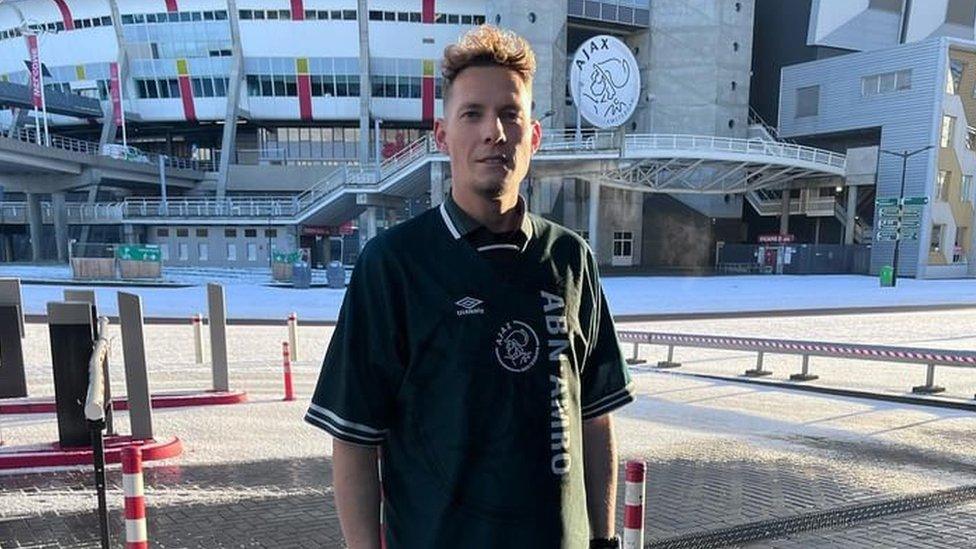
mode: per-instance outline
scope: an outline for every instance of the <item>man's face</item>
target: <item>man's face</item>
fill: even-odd
[[[454,80],[443,118],[435,121],[435,138],[439,148],[450,156],[451,163],[452,185],[458,190],[477,194],[489,199],[496,199],[504,195],[517,193],[518,186],[527,174],[532,154],[538,149],[541,141],[541,125],[531,118],[531,88],[515,71],[499,66],[476,66],[464,69]]]

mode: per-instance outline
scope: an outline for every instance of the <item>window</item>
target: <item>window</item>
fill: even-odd
[[[816,116],[819,110],[819,86],[810,86],[796,89],[796,118]]]
[[[258,235],[256,229],[246,229],[245,228],[244,233],[245,238],[254,238]]]
[[[975,201],[974,200],[973,191],[973,175],[963,175],[962,179],[960,201],[971,202]]]
[[[188,261],[188,244],[184,242],[178,243],[178,259],[181,261]]]
[[[208,230],[205,228],[196,228],[195,233],[197,237],[206,238],[208,235]]]
[[[372,21],[383,21],[383,15],[382,11],[374,10],[370,10],[368,13],[368,19]]]
[[[953,263],[966,263],[966,258],[965,251],[967,247],[967,243],[969,240],[969,228],[967,227],[957,226],[956,230],[955,241],[953,252]]]
[[[944,225],[938,224],[934,224],[932,227],[932,231],[930,241],[930,246],[929,253],[941,253],[944,229]]]
[[[352,21],[356,20],[356,10],[342,10],[342,19],[345,20],[352,20]]]
[[[226,246],[226,259],[229,261],[237,261],[237,251],[236,244],[232,243],[228,243]]]
[[[157,237],[164,238],[168,237],[169,235],[169,229],[167,228],[157,228],[156,233]]]
[[[938,176],[936,181],[935,196],[935,200],[948,201],[948,192],[951,179],[951,172],[946,170],[939,170]]]
[[[862,83],[861,96],[867,97],[883,93],[889,93],[895,91],[906,90],[911,88],[911,69],[907,69],[897,71],[866,76],[862,78]]]
[[[276,238],[277,236],[277,230],[275,229],[266,229],[264,233],[266,238]]]
[[[632,232],[627,231],[625,232],[613,232],[613,257],[632,257],[633,236]]]
[[[224,233],[225,238],[236,238],[237,236],[237,230],[235,229],[226,229],[225,228]]]
[[[182,238],[188,237],[189,231],[189,230],[185,228],[181,228],[176,230],[176,236],[179,237],[184,237]]]
[[[247,261],[257,261],[257,249],[256,244],[252,243],[247,243]]]
[[[202,243],[198,243],[198,259],[201,261],[209,261],[209,248],[207,243],[200,242]]]
[[[252,10],[240,10],[239,14],[241,20],[250,20],[253,18],[252,15],[253,14]]]
[[[949,73],[947,74],[946,93],[953,94],[958,94],[961,86],[961,80],[966,68],[966,64],[960,60],[954,59],[950,59],[950,64]]]
[[[941,130],[940,145],[942,148],[946,148],[950,146],[954,129],[955,117],[944,115]]]

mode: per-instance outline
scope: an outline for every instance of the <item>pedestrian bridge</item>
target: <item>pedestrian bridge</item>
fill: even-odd
[[[611,186],[646,192],[724,194],[742,193],[779,186],[794,179],[817,177],[844,177],[846,164],[846,155],[795,144],[761,140],[673,134],[624,134],[602,131],[588,131],[579,135],[567,131],[547,134],[533,161],[533,176],[570,175]],[[358,215],[376,195],[397,198],[417,197],[430,189],[431,165],[448,161],[428,134],[412,143],[377,167],[344,166],[297,195],[289,196],[274,195],[216,198],[181,198],[164,201],[157,198],[132,198],[88,210],[84,216],[87,223],[172,224],[277,224],[338,225]]]

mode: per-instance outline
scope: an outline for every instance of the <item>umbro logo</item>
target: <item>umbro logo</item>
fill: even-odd
[[[456,311],[458,316],[462,316],[476,314],[484,314],[484,309],[480,307],[483,303],[483,301],[472,297],[465,297],[455,302],[455,304],[460,308]]]

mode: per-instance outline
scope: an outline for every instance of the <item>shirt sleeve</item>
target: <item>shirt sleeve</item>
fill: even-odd
[[[404,369],[402,330],[397,329],[392,294],[395,286],[390,275],[391,267],[374,238],[364,249],[355,267],[340,310],[339,316],[305,420],[344,441],[359,445],[378,446],[385,440],[393,414],[395,397]]]
[[[585,421],[608,413],[633,401],[631,378],[620,348],[615,328],[592,255],[589,252],[588,284],[584,284],[580,310],[581,316],[581,327],[588,332],[588,344],[587,355],[581,371],[581,415]]]

